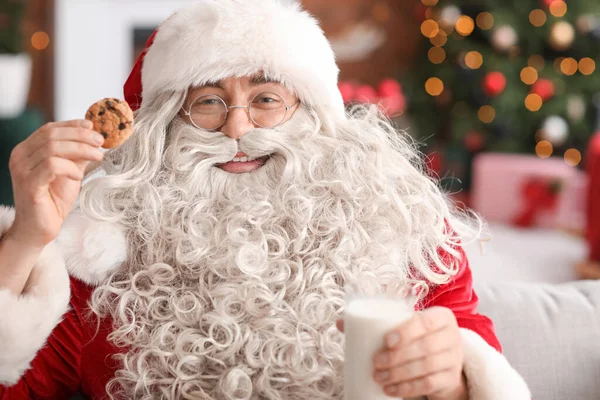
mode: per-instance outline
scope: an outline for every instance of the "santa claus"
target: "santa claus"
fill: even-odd
[[[199,0],[195,6],[175,13],[156,30],[125,86],[126,99],[137,110],[134,136],[120,148],[104,155],[98,149],[103,139],[84,121],[54,122],[43,127],[15,149],[10,161],[15,190],[15,210],[1,209],[0,276],[0,399],[66,399],[76,391],[90,398],[165,399],[327,399],[343,397],[343,327],[344,285],[370,279],[381,289],[411,285],[418,297],[416,315],[387,334],[384,346],[373,356],[372,375],[389,396],[436,399],[530,399],[527,385],[503,357],[490,320],[478,314],[468,262],[459,244],[478,235],[478,218],[458,213],[425,172],[415,147],[404,133],[398,132],[373,110],[362,108],[347,114],[337,87],[338,72],[333,53],[315,19],[295,5],[268,0]],[[103,174],[80,187],[87,163],[101,160]]]

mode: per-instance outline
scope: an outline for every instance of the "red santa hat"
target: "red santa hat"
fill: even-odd
[[[135,111],[145,102],[163,91],[178,91],[227,78],[246,76],[261,72],[267,77],[280,82],[296,93],[304,104],[325,112],[344,113],[343,100],[337,85],[339,70],[335,62],[334,54],[317,21],[297,4],[278,0],[199,0],[193,6],[176,12],[158,27],[148,41],[145,51],[140,55],[124,87],[125,99]]]

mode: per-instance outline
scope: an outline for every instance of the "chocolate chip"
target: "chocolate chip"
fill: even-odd
[[[98,114],[100,116],[104,115],[106,111],[103,107]]]
[[[101,135],[106,139],[108,139],[109,136],[108,133],[104,132],[100,132]]]
[[[124,130],[126,127],[125,123],[120,123],[118,128],[120,129],[118,130]]]

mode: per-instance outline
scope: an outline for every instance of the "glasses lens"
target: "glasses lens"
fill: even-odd
[[[225,103],[220,97],[213,95],[207,95],[196,99],[190,108],[190,119],[197,127],[209,130],[216,129],[222,125],[227,116],[227,108]]]
[[[278,94],[270,92],[264,92],[255,96],[250,105],[250,115],[255,124],[264,128],[272,128],[282,123],[285,118],[287,111],[286,104],[283,98]]]

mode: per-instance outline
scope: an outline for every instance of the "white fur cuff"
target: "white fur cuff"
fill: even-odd
[[[6,289],[0,289],[0,309],[2,313],[0,320],[0,384],[7,385],[15,384],[29,367],[36,354],[45,344],[48,338],[68,308],[70,293],[70,284],[63,257],[55,243],[50,243],[42,252],[39,259],[33,269],[23,293],[19,296]],[[0,236],[4,234],[12,224],[14,217],[14,210],[8,208],[0,207]]]
[[[516,370],[511,366],[506,358],[495,349],[489,345],[476,333],[467,329],[461,329],[465,359],[464,371],[468,382],[470,400],[531,400],[531,395],[528,386]]]

